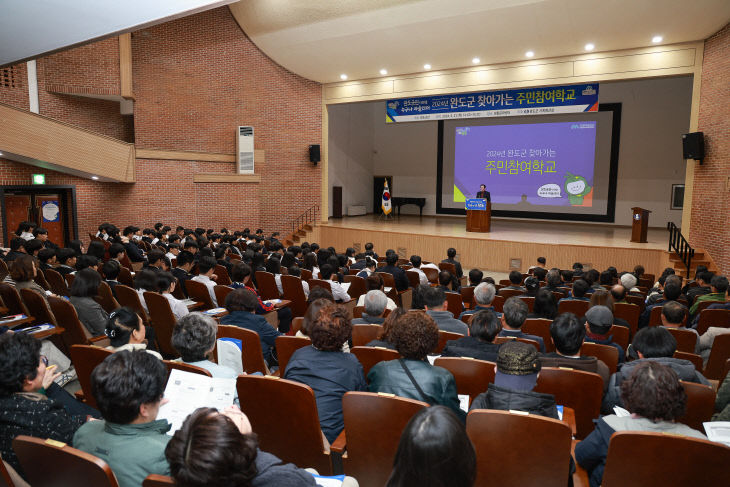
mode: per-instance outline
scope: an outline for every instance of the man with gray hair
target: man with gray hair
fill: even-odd
[[[473,314],[479,311],[486,310],[490,310],[496,314],[497,318],[501,317],[501,313],[496,312],[492,304],[496,294],[496,289],[494,285],[489,283],[481,283],[474,288],[474,298],[476,305],[473,309],[462,312],[458,319],[460,319],[464,316]]]
[[[541,354],[546,351],[543,339],[539,336],[522,333],[521,328],[528,314],[529,310],[528,305],[518,297],[511,297],[505,301],[503,308],[503,315],[501,316],[502,330],[499,335],[512,338],[523,338],[536,341],[539,345]]]
[[[381,290],[371,290],[365,295],[364,302],[364,311],[362,317],[352,320],[352,324],[374,324],[381,325],[384,323],[385,319],[383,315],[387,306],[387,297]]]
[[[181,357],[178,361],[199,367],[208,370],[213,377],[226,378],[235,378],[239,375],[231,368],[214,363],[208,359],[216,344],[217,324],[213,318],[200,312],[193,312],[183,317],[175,324],[171,340],[172,346],[180,353]]]
[[[632,274],[627,272],[620,276],[620,282],[623,287],[630,293],[640,291],[636,287],[638,281],[636,277]]]

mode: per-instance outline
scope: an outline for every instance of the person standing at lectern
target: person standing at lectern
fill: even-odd
[[[491,202],[490,193],[491,192],[486,191],[486,187],[483,183],[482,185],[481,183],[479,192],[477,192],[476,198],[483,198],[487,200],[487,202]]]

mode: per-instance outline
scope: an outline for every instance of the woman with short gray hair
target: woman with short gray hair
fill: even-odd
[[[217,330],[217,324],[213,318],[199,312],[193,312],[178,320],[173,330],[171,342],[173,347],[180,353],[182,362],[208,370],[213,377],[228,378],[237,378],[236,372],[228,367],[219,365],[207,359],[215,347]]]

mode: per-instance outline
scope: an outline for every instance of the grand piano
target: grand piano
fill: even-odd
[[[402,197],[392,197],[392,205],[398,209],[398,215],[400,215],[401,206],[410,204],[419,206],[419,213],[422,217],[422,211],[426,203],[426,198]]]

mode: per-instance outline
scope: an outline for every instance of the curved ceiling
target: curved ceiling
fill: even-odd
[[[385,68],[390,76],[424,71],[424,64],[428,63],[436,70],[473,66],[472,58],[479,58],[477,65],[525,60],[526,51],[533,51],[535,59],[585,53],[584,46],[591,42],[597,51],[617,50],[652,45],[652,36],[662,36],[661,45],[706,39],[730,21],[730,0],[546,0],[242,0],[228,6],[240,26],[258,47],[275,61],[296,74],[322,83],[339,82],[343,73],[351,80],[383,77],[379,71]]]

